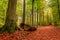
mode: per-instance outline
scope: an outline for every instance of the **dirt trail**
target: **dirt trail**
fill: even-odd
[[[9,33],[5,32],[2,34],[0,34],[0,40],[60,40],[60,28],[57,28],[53,26],[45,26],[37,28],[37,30],[33,32],[30,32],[28,35],[24,35],[24,31],[16,31],[16,32],[12,34],[7,34]]]

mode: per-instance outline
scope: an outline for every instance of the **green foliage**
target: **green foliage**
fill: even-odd
[[[4,24],[6,15],[7,8],[8,2],[8,0],[0,0],[0,24]]]
[[[37,21],[38,21],[38,24],[40,24],[40,25],[49,25],[49,23],[53,23],[56,22],[57,25],[60,25],[60,18],[58,13],[58,3],[57,3],[57,0],[48,0],[49,1],[47,5],[45,0],[36,0],[34,1],[34,10],[33,9],[34,13],[33,13],[34,14],[33,17],[34,17],[33,19],[35,20],[33,22],[34,22],[34,24],[37,24]],[[4,24],[5,21],[5,18],[6,18],[7,5],[8,6],[8,0],[0,0],[0,24]],[[25,8],[25,11],[26,11],[26,16],[25,16],[26,23],[31,24],[32,23],[32,17],[31,17],[32,16],[32,0],[26,0],[26,8]],[[17,14],[17,17],[19,16],[22,17],[23,15],[22,15],[23,14],[23,2],[18,0],[17,0],[17,5],[16,6],[18,7],[16,8],[16,14]],[[51,15],[49,14],[49,12],[46,13],[48,15],[44,16],[44,14],[45,12],[44,12],[47,8],[51,8],[52,9]],[[48,21],[44,21],[44,19],[43,18],[46,18]],[[58,0],[59,1],[59,6],[60,6],[60,0]],[[38,14],[38,20],[37,20],[37,16],[36,15]],[[38,13],[37,13],[37,9],[38,9]],[[35,14],[36,12],[37,14]],[[51,16],[53,16],[51,17]],[[60,8],[59,8],[60,9]],[[36,16],[36,17],[35,16]],[[17,18],[18,19],[18,18]],[[37,21],[36,20],[37,20]]]

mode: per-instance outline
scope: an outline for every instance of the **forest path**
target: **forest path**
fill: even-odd
[[[5,32],[2,34],[0,34],[0,40],[60,40],[60,28],[57,28],[53,26],[44,26],[37,28],[37,30],[32,32],[29,32],[29,34],[25,35],[23,30],[21,31],[16,31],[15,33],[11,34],[10,34],[6,32]]]
[[[45,26],[38,28],[37,29],[35,32],[32,32],[28,35],[26,37],[27,40],[60,40],[60,28],[57,28],[53,26],[46,26],[44,27]]]

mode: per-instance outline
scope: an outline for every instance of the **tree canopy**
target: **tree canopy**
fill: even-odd
[[[60,12],[59,13],[60,9],[60,0],[34,0],[34,6],[33,15],[34,13],[33,18],[34,16],[33,21],[34,19],[33,24],[35,25],[47,25],[52,24],[53,26],[56,22],[57,25],[60,25],[60,14],[59,16]],[[4,25],[6,17],[6,15],[8,4],[8,0],[0,0],[0,24]],[[25,15],[26,13],[25,17],[26,23],[31,24],[32,22],[32,0],[25,0],[26,1],[25,4],[26,8],[25,6]],[[21,22],[22,22],[23,12],[23,4],[24,6],[23,2],[24,0],[17,0],[17,4],[16,7],[17,5],[16,10],[16,16],[18,17],[17,20],[18,18],[17,23],[18,25],[20,21]],[[18,19],[19,17],[20,19],[21,20]],[[38,24],[37,23],[38,20]],[[37,10],[38,10],[38,11],[37,12]],[[38,14],[38,15],[37,16],[37,14]]]

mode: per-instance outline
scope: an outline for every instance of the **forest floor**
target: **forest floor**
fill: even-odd
[[[44,26],[37,28],[37,30],[32,32],[30,32],[28,34],[22,30],[23,31],[18,31],[18,29],[15,33],[11,34],[7,33],[9,32],[5,32],[2,34],[0,34],[0,40],[60,40],[60,28],[57,28],[53,26]]]

